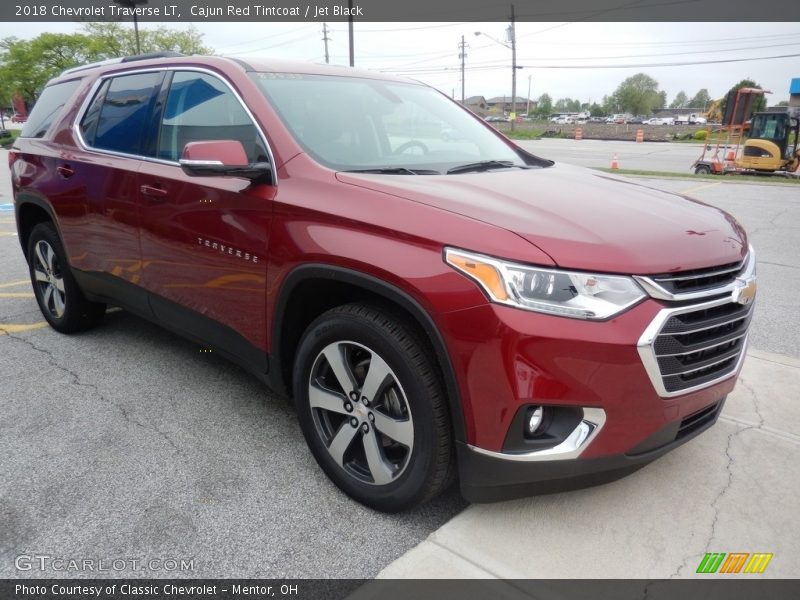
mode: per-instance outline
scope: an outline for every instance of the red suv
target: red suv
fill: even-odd
[[[730,216],[710,206],[617,177],[544,160],[525,152],[463,107],[426,85],[371,72],[287,62],[209,57],[144,56],[69,70],[46,85],[10,155],[17,225],[37,300],[46,319],[58,332],[71,333],[99,323],[108,304],[117,305],[223,353],[293,400],[311,453],[336,485],[360,502],[384,511],[402,510],[433,497],[458,476],[464,497],[477,502],[557,490],[618,478],[670,450],[713,424],[742,366],[755,293],[755,257],[741,226]]]

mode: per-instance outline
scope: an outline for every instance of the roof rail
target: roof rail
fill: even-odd
[[[182,53],[171,51],[154,52],[117,58],[113,58],[71,68],[61,72],[61,76],[70,74],[84,70],[107,65],[132,62],[158,58],[170,58],[186,56]]]
[[[108,59],[71,68],[64,70],[61,74],[62,76],[70,74],[84,70],[106,65],[114,64],[122,62],[122,58],[111,58],[113,59]]]
[[[133,62],[141,60],[145,60],[159,58],[170,58],[181,57],[186,56],[180,52],[170,51],[156,51],[158,52],[153,52],[136,55],[128,56],[121,59],[121,63]]]

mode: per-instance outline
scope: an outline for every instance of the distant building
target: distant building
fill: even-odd
[[[486,100],[484,96],[471,96],[466,98],[464,102],[465,106],[478,115],[484,117],[489,111],[489,107]]]
[[[496,110],[498,112],[507,113],[512,111],[512,100],[511,96],[499,96],[491,98],[486,101],[489,107]],[[527,112],[529,99],[527,98],[516,96],[516,109],[517,113],[524,114]],[[537,105],[535,100],[530,100],[530,109],[534,111]]]

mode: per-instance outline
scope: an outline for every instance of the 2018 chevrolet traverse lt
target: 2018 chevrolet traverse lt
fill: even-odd
[[[277,61],[164,55],[133,57],[69,70],[47,84],[9,155],[18,230],[38,304],[52,328],[68,334],[99,323],[108,304],[120,306],[225,354],[292,399],[310,450],[330,480],[356,500],[383,511],[399,511],[434,497],[457,477],[467,500],[485,501],[575,487],[616,478],[638,468],[714,424],[744,359],[755,291],[755,257],[742,227],[728,214],[698,202],[614,176],[547,161],[521,149],[463,107],[424,84],[365,71]]]

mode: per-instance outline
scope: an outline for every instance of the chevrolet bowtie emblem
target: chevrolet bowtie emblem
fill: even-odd
[[[755,299],[757,287],[756,279],[754,278],[749,280],[736,280],[737,286],[733,292],[733,300],[738,303],[744,305],[750,305]]]

